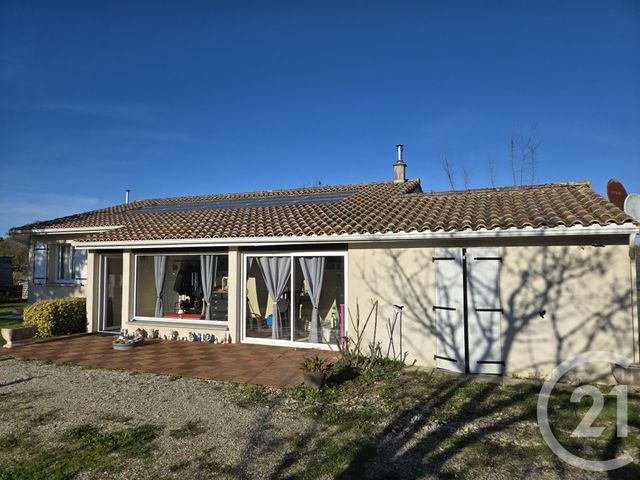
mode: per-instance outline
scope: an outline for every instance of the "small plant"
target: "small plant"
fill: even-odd
[[[327,377],[333,371],[333,364],[324,359],[321,358],[317,356],[307,358],[299,365],[303,372],[305,386],[317,389],[322,388]]]
[[[139,340],[129,336],[118,336],[120,337],[116,337],[113,341],[114,344],[136,344],[141,342]]]
[[[324,373],[322,374],[329,375],[332,371],[334,365],[316,355],[313,357],[308,357],[300,364],[300,368],[305,372]]]
[[[374,301],[369,312],[364,320],[361,319],[359,302],[356,300],[355,320],[349,310],[349,317],[351,325],[351,334],[341,338],[337,345],[339,356],[338,361],[343,368],[352,370],[361,373],[365,373],[380,364],[384,364],[390,361],[405,365],[408,354],[402,347],[402,307],[397,307],[393,320],[388,318],[386,327],[388,338],[388,344],[384,353],[382,343],[378,339],[378,319],[379,301]],[[396,328],[398,328],[399,350],[396,351],[394,335],[396,335]],[[368,329],[371,322],[372,328]]]

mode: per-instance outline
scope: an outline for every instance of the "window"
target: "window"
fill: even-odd
[[[346,334],[345,303],[345,256],[341,254],[316,254],[296,253],[292,254],[257,255],[245,257],[246,281],[245,339],[256,339],[260,341],[284,341],[317,344],[334,344]]]
[[[32,277],[33,283],[41,285],[48,283],[73,283],[82,285],[86,282],[87,276],[87,250],[74,248],[71,244],[37,242],[33,244],[32,255]]]
[[[61,244],[56,246],[56,270],[55,279],[58,281],[72,281],[72,249],[71,245],[65,244]]]
[[[224,254],[162,254],[158,255],[136,255],[135,296],[135,308],[134,317],[141,319],[160,319],[164,321],[181,322],[227,322],[228,318],[228,256]]]

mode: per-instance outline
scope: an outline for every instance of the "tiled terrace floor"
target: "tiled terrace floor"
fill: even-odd
[[[324,358],[333,358],[335,354],[330,351],[244,344],[210,344],[163,340],[152,340],[129,351],[116,351],[112,349],[113,336],[81,335],[47,341],[10,349],[0,348],[0,357],[7,356],[34,359],[46,359],[58,363],[70,362],[74,364],[112,369],[121,369],[166,375],[178,375],[196,378],[241,383],[251,383],[274,387],[293,386],[302,383],[303,379],[299,365],[305,357],[318,355]]]

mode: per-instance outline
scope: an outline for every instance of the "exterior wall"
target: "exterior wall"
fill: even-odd
[[[502,328],[502,341],[507,375],[543,377],[563,361],[581,352],[596,350],[612,351],[638,362],[638,325],[634,279],[628,245],[608,245],[603,247],[579,246],[523,247],[505,248],[501,273],[501,300],[505,311]],[[592,379],[611,382],[610,371],[603,365],[593,365],[581,370],[580,374]]]
[[[548,374],[558,363],[578,353],[590,350],[609,350],[638,362],[638,323],[633,268],[628,244],[595,247],[588,245],[533,246],[502,246],[501,281],[501,301],[504,312],[501,328],[505,374],[526,377],[538,377]],[[415,246],[392,245],[381,247],[353,244],[349,249],[349,292],[351,317],[355,319],[356,305],[360,306],[360,317],[363,322],[369,312],[372,300],[379,300],[377,336],[385,352],[389,344],[387,329],[388,320],[393,318],[396,310],[393,305],[403,305],[403,350],[408,352],[407,363],[415,361],[417,365],[435,367],[434,357],[436,346],[435,317],[432,308],[435,298],[435,264],[431,261],[436,249],[431,245]],[[595,365],[576,374],[582,378],[607,382],[613,381],[607,366]],[[373,325],[369,324],[365,335],[367,339],[373,338]],[[400,351],[398,325],[395,336],[395,350]],[[353,322],[350,327],[353,336]]]
[[[501,328],[505,374],[524,377],[543,376],[565,359],[586,350],[610,350],[628,357],[636,362],[640,361],[638,331],[635,260],[630,258],[628,243],[594,248],[587,238],[578,245],[566,241],[564,245],[501,245],[502,257],[500,277],[501,287],[501,301],[504,312]],[[437,244],[417,243],[373,244],[353,244],[349,246],[346,269],[350,318],[349,335],[354,336],[356,313],[359,305],[361,323],[365,321],[374,299],[379,301],[376,335],[385,353],[390,344],[387,327],[398,311],[393,305],[404,306],[402,321],[402,346],[400,342],[400,324],[396,325],[394,346],[396,353],[408,352],[407,362],[435,368],[436,339],[435,318],[432,308],[435,300],[435,265],[432,260]],[[123,251],[123,328],[132,331],[138,328],[159,329],[162,337],[176,329],[183,338],[190,332],[214,334],[222,338],[227,328],[234,342],[239,341],[243,295],[241,291],[240,254],[237,248],[229,248],[229,285],[228,326],[202,326],[195,323],[162,323],[150,321],[132,321],[134,313],[134,252]],[[89,252],[87,288],[70,289],[75,294],[90,293],[87,304],[91,331],[97,329],[98,309],[98,255]],[[600,381],[611,381],[601,368],[585,374],[601,374]],[[366,339],[372,339],[374,327],[372,319],[365,332]],[[458,242],[457,246],[470,248],[481,245]],[[64,294],[65,287],[56,287],[60,297]]]
[[[241,306],[244,296],[241,291],[241,256],[238,248],[230,248],[228,254],[228,286],[229,290],[228,301],[228,328],[231,336],[232,342],[236,343],[240,341],[240,335],[241,321],[240,316],[242,311]]]
[[[382,248],[368,245],[350,245],[348,254],[349,314],[348,334],[351,338],[355,336],[357,311],[359,309],[360,324],[363,325],[371,310],[373,301],[379,301],[376,330],[376,341],[380,341],[385,353],[390,344],[387,326],[393,319],[397,310],[394,305],[403,306],[402,321],[402,351],[408,352],[407,364],[415,361],[417,365],[435,367],[433,357],[436,352],[435,316],[432,309],[435,299],[435,265],[432,261],[435,251],[432,247],[410,247],[400,244],[386,246]],[[367,341],[373,340],[375,318],[371,318],[364,332]],[[396,353],[400,351],[399,323],[394,336]]]
[[[39,300],[43,300],[59,298],[70,296],[76,296],[85,297],[87,292],[88,278],[87,281],[73,283],[59,283],[54,280],[55,264],[51,260],[50,254],[47,264],[49,280],[41,283],[34,283],[32,276],[33,268],[33,250],[30,248],[29,259],[30,283],[28,293],[28,302],[32,303]],[[74,237],[70,235],[56,235],[55,237],[50,235],[45,235],[41,236],[34,236],[30,239],[32,245],[37,242],[44,242],[50,245],[56,243],[70,243]]]

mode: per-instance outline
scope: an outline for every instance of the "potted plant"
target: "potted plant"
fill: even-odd
[[[303,370],[304,385],[308,387],[318,389],[322,388],[327,377],[332,372],[333,364],[324,359],[322,359],[316,355],[317,356],[305,358],[299,367]]]
[[[143,338],[137,338],[130,336],[123,335],[119,335],[113,342],[113,350],[130,350],[134,348],[134,347],[143,343]]]

